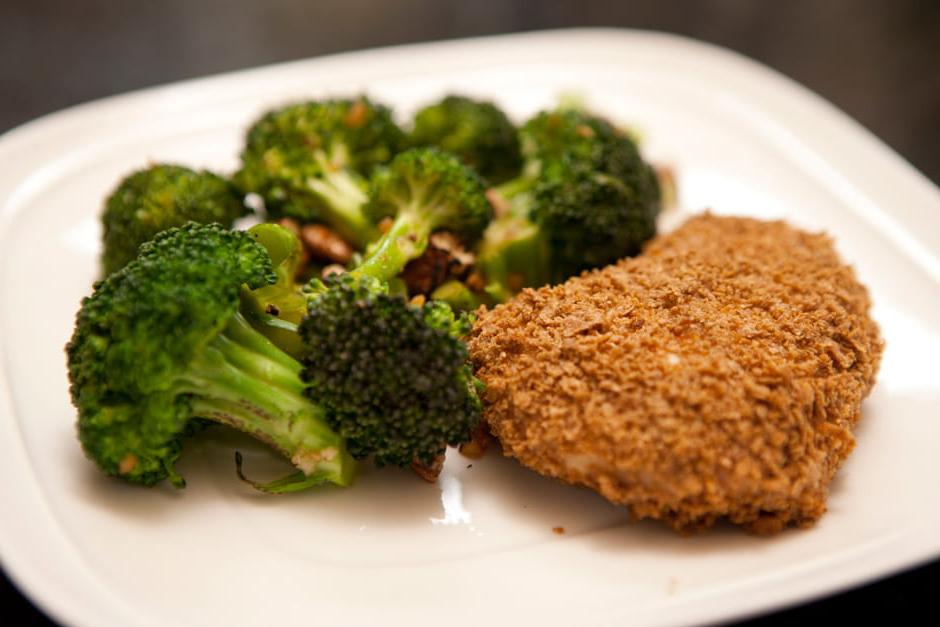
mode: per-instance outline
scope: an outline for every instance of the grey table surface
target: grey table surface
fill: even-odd
[[[814,90],[860,122],[934,182],[940,182],[940,3],[932,0],[796,0],[785,2],[749,0],[645,0],[616,2],[596,0],[307,0],[177,0],[122,2],[115,0],[3,0],[0,4],[0,133],[62,107],[138,88],[230,70],[369,47],[530,30],[583,26],[629,27],[671,32],[718,44],[750,56]],[[752,620],[756,624],[787,624],[803,620],[887,616],[912,619],[931,609],[940,578],[940,562],[936,562],[849,592]],[[50,624],[5,578],[0,588],[5,614],[18,617],[22,624]]]

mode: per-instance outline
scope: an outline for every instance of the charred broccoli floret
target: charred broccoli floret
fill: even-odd
[[[259,488],[275,492],[293,491],[322,483],[349,484],[353,465],[342,439],[325,423],[324,410],[305,396],[300,364],[252,328],[238,311],[240,292],[272,284],[276,280],[268,253],[246,233],[227,230],[219,225],[190,224],[164,232],[142,247],[139,257],[95,286],[94,293],[83,301],[67,351],[72,400],[78,411],[78,434],[86,454],[107,473],[149,486],[167,478],[179,488],[185,483],[173,467],[181,451],[181,439],[197,418],[221,423],[255,436],[280,452],[299,469],[294,475]]]
[[[490,101],[481,101],[458,95],[449,95],[439,102],[421,109],[415,116],[411,139],[412,146],[435,146],[458,156],[466,164],[474,168],[480,175],[493,184],[498,184],[516,176],[519,172],[522,164],[518,135],[515,127],[502,110]]]
[[[233,179],[245,193],[258,193],[264,200],[266,210],[271,218],[291,217],[302,222],[323,222],[352,244],[360,248],[379,236],[374,226],[361,211],[367,199],[367,179],[376,167],[386,163],[405,146],[406,138],[402,130],[396,125],[388,108],[363,97],[354,100],[344,99],[316,101],[294,104],[267,113],[250,128],[242,157],[242,166]]]
[[[133,173],[124,179],[107,199],[102,217],[103,233],[102,268],[104,277],[121,268],[136,257],[140,246],[165,229],[180,226],[190,221],[201,223],[219,223],[229,226],[238,218],[249,212],[229,182],[208,171],[197,172],[177,165],[158,164]]]
[[[470,331],[471,321],[466,315],[456,318],[446,303],[432,302],[419,307],[408,304],[401,296],[388,296],[381,281],[347,274],[329,277],[310,301],[309,312],[299,328],[304,342],[303,375],[310,396],[326,408],[326,418],[331,427],[345,438],[350,452],[356,459],[372,456],[377,465],[407,466],[416,460],[429,465],[444,450],[445,444],[455,445],[468,440],[481,415],[480,384],[473,376],[466,347],[459,338]]]
[[[437,230],[447,230],[466,243],[474,243],[490,220],[491,208],[485,196],[485,188],[479,176],[452,154],[433,148],[412,149],[398,155],[387,167],[377,172],[373,178],[366,212],[376,222],[386,217],[394,217],[393,223],[380,239],[370,246],[363,261],[353,272],[356,276],[368,276],[387,281],[399,274],[408,262],[420,256],[427,248],[430,235]]]
[[[655,171],[642,159],[635,142],[604,120],[581,111],[566,110],[540,114],[524,125],[520,132],[526,162],[521,176],[498,187],[497,196],[505,201],[504,213],[487,228],[478,251],[481,266],[487,276],[489,293],[498,301],[504,300],[522,287],[562,281],[583,270],[604,265],[638,252],[643,243],[655,234],[655,222],[660,206],[660,193]]]

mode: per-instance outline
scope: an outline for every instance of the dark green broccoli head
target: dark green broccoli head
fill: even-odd
[[[577,109],[561,109],[537,114],[520,128],[519,133],[524,165],[520,175],[498,186],[497,191],[509,204],[509,210],[517,215],[525,217],[528,213],[532,200],[532,189],[540,181],[545,164],[561,159],[568,159],[596,163],[603,160],[607,146],[626,139],[623,133],[602,118]]]
[[[474,100],[463,96],[449,95],[440,102],[421,109],[415,116],[411,139],[413,146],[435,146],[455,154],[490,182],[496,184],[518,175],[522,163],[519,142],[515,127],[502,110],[490,102]]]
[[[271,263],[264,249],[246,234],[215,226],[189,225],[163,232],[141,248],[140,257],[95,286],[94,294],[84,300],[67,351],[72,400],[79,411],[78,433],[85,450],[108,474],[119,475],[135,483],[152,484],[168,476],[180,451],[180,439],[193,415],[192,394],[181,393],[181,379],[209,341],[218,335],[237,309],[242,284],[257,287],[274,281]]]
[[[609,159],[595,163],[566,159],[546,163],[541,179],[534,189],[530,218],[539,226],[549,243],[553,281],[561,281],[583,270],[606,265],[626,256],[637,254],[645,242],[655,234],[659,203],[659,189],[654,172],[633,149],[633,159],[623,159],[628,150],[615,148]]]
[[[522,287],[562,281],[582,270],[601,266],[639,252],[643,243],[655,234],[655,223],[660,207],[660,190],[654,171],[642,158],[633,140],[601,118],[575,109],[538,114],[521,129],[523,152],[527,161],[523,174],[499,187],[500,195],[507,200],[507,212],[490,226],[478,251],[480,264],[487,276],[489,294],[501,302]]]
[[[159,232],[192,221],[205,224],[220,223],[229,226],[248,211],[233,188],[225,179],[206,171],[198,172],[177,165],[156,165],[134,173],[125,178],[107,200],[102,218],[103,230],[102,266],[105,276],[119,269],[137,256],[140,245],[150,240]]]
[[[366,197],[366,178],[378,166],[386,163],[405,146],[406,136],[394,122],[389,108],[363,97],[356,99],[341,99],[305,102],[291,105],[269,112],[250,128],[242,157],[242,167],[233,178],[243,191],[256,193],[264,198],[266,209],[271,217],[290,217],[305,222],[325,222],[340,231],[343,236],[358,244],[370,234],[360,232],[367,226],[360,222],[359,210]]]
[[[419,148],[406,151],[395,157],[388,167],[382,169],[373,176],[367,212],[376,223],[384,217],[395,217],[404,214],[414,215],[430,228],[430,232],[436,230],[447,230],[468,241],[477,239],[490,219],[491,209],[485,195],[485,186],[478,174],[464,164],[453,154],[434,148]]]
[[[606,142],[624,137],[624,133],[602,118],[588,113],[582,110],[565,109],[539,113],[524,124],[520,130],[521,151],[526,160],[553,160],[567,155],[579,159],[596,159]]]
[[[479,382],[473,377],[466,348],[458,338],[468,332],[471,323],[467,317],[456,318],[444,303],[430,303],[420,307],[410,305],[402,298],[385,294],[377,281],[343,276],[330,278],[310,303],[309,314],[300,327],[307,352],[302,361],[309,395],[326,407],[329,425],[344,437],[354,458],[372,456],[378,465],[408,466],[416,459],[429,465],[446,445],[467,441],[482,412],[478,392]]]

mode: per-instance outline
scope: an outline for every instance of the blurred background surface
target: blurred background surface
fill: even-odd
[[[230,70],[369,47],[529,30],[582,26],[615,26],[669,31],[722,45],[750,56],[803,83],[858,120],[935,181],[940,181],[940,70],[940,3],[933,0],[798,0],[779,2],[745,0],[659,1],[563,0],[229,0],[116,2],[105,0],[2,0],[0,8],[0,132],[34,117],[77,103],[146,86]]]
[[[940,177],[940,2],[929,0],[795,0],[784,2],[748,0],[648,0],[644,1],[556,0],[177,0],[121,2],[113,0],[1,0],[0,5],[0,133],[36,117],[81,102],[152,85],[260,65],[371,47],[531,30],[584,26],[628,27],[672,32],[728,47],[757,60],[809,87],[860,122],[936,183]],[[822,601],[759,619],[760,625],[823,618],[890,615],[895,619],[914,616],[922,609],[932,608],[935,591],[940,588],[940,565],[935,563],[903,575]],[[25,612],[22,624],[43,624],[41,616],[4,579],[2,591],[6,613]]]

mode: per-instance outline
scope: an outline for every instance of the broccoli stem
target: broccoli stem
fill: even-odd
[[[497,302],[505,302],[524,287],[534,287],[549,283],[551,278],[550,273],[551,250],[544,232],[535,224],[523,217],[507,214],[491,222],[484,234],[478,252],[478,262],[487,280],[485,291]]]
[[[495,187],[500,195],[507,199],[511,199],[521,194],[531,191],[535,184],[537,179],[530,176],[522,175]]]
[[[398,275],[408,262],[420,256],[427,248],[431,233],[435,227],[434,221],[427,216],[435,214],[421,203],[413,202],[401,210],[390,228],[374,246],[360,265],[350,273],[357,277],[370,277],[386,281]]]
[[[270,492],[294,491],[328,482],[344,486],[350,484],[354,462],[346,451],[343,439],[328,427],[322,409],[304,396],[305,385],[300,376],[302,366],[251,327],[242,315],[237,313],[192,363],[180,384],[183,389],[193,395],[193,414],[238,429],[270,445],[289,459],[300,471],[288,477],[266,484],[252,484],[259,489]]]
[[[319,152],[315,158],[321,164],[324,174],[322,178],[311,178],[306,182],[310,189],[321,197],[331,210],[322,217],[342,238],[360,249],[378,237],[378,232],[362,211],[368,197],[357,178],[345,168],[335,166],[327,160],[325,154]]]
[[[445,282],[434,290],[431,294],[430,298],[434,301],[440,301],[446,303],[456,312],[473,311],[483,303],[477,294],[472,291],[465,283],[455,279],[452,279]]]
[[[278,347],[295,357],[300,355],[302,347],[297,331],[297,326],[307,312],[306,299],[296,285],[295,278],[301,259],[302,248],[296,235],[279,225],[267,223],[253,226],[249,231],[250,235],[266,249],[274,267],[277,278],[276,283],[251,290],[244,288],[241,294],[241,312],[254,327]],[[277,315],[270,313],[272,304]]]

